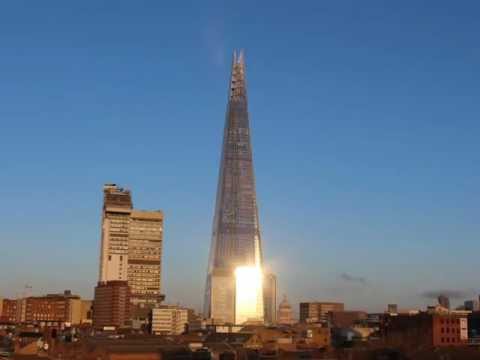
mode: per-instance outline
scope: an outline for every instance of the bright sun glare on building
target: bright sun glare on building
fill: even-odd
[[[236,284],[235,293],[235,322],[238,324],[242,324],[250,321],[252,322],[263,321],[263,274],[261,268],[256,266],[242,266],[235,269],[235,280]]]

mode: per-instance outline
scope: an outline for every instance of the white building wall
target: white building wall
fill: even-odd
[[[176,307],[161,307],[159,308],[154,308],[152,311],[152,333],[158,335],[180,335],[185,331],[185,327],[188,322],[188,310]]]

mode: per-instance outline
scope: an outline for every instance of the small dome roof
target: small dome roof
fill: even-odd
[[[288,301],[286,296],[284,295],[282,300],[279,305],[279,308],[286,308],[291,309],[291,306]]]

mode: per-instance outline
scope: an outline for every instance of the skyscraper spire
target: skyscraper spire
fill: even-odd
[[[249,122],[245,72],[244,54],[241,50],[238,55],[234,52],[233,57],[223,143],[213,225],[205,301],[206,315],[224,322],[234,322],[235,302],[234,304],[235,290],[230,283],[234,272],[238,267],[253,267],[261,269],[262,265],[262,250],[258,217]]]
[[[229,101],[237,101],[246,100],[247,95],[246,90],[245,66],[244,59],[244,54],[242,49],[239,53],[237,57],[236,51],[234,52],[233,57],[231,74],[230,85],[229,97]]]
[[[239,60],[243,59],[243,52],[238,57],[235,52],[230,83],[230,95],[227,110],[222,153],[213,228],[212,252],[210,267],[225,267],[230,268],[238,264],[253,264],[261,262],[260,230],[259,229],[251,142],[250,135],[248,107],[246,95],[245,64]]]

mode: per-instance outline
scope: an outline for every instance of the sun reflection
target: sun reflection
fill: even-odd
[[[263,321],[263,274],[261,268],[257,266],[242,266],[235,269],[235,281],[236,285],[235,292],[235,324],[243,324],[247,322],[259,322]]]

